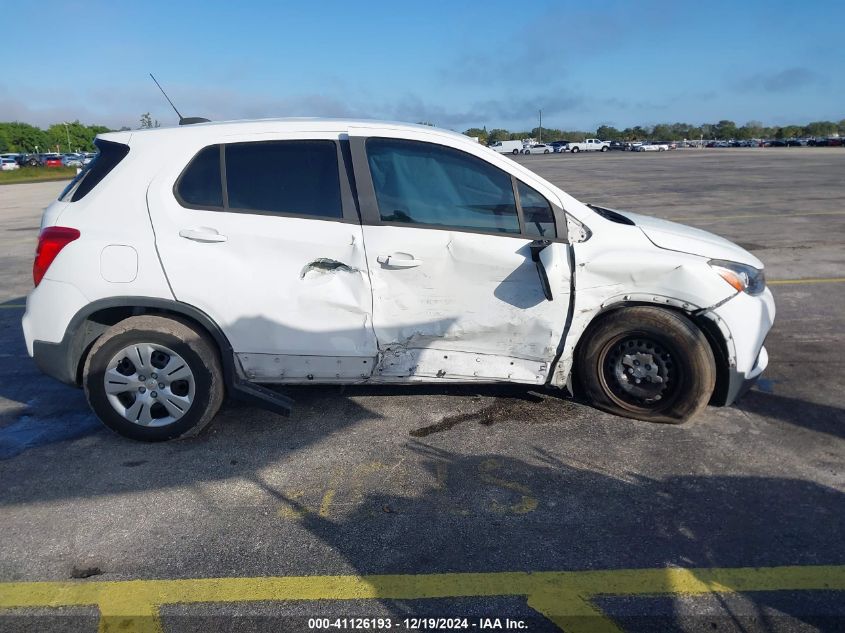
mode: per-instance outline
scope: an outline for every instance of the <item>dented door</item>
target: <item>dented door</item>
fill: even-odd
[[[228,139],[220,153],[228,191],[220,205],[197,205],[180,198],[180,171],[202,149],[197,147],[154,180],[148,192],[148,202],[160,256],[175,297],[202,310],[216,322],[227,336],[247,377],[263,382],[350,381],[369,377],[378,351],[371,322],[372,302],[361,228],[337,142],[338,135],[324,134],[267,142],[266,136],[256,143],[249,137]],[[294,181],[284,177],[286,171],[300,168],[310,168]],[[241,165],[249,189],[238,190],[237,171]],[[289,155],[284,147],[274,153],[273,143],[299,143]],[[184,195],[193,196],[191,187],[184,186]],[[244,145],[255,145],[253,154],[244,149]],[[315,152],[309,143],[322,143]],[[337,188],[339,194],[325,194]]]
[[[400,139],[353,139],[353,152],[373,296],[373,323],[380,353],[373,379],[395,380],[507,381],[544,384],[564,332],[570,297],[569,245],[554,233],[554,219],[530,218],[527,211],[517,207],[519,184],[508,174],[458,150]],[[549,240],[539,257],[550,282],[546,293],[530,246],[541,230]]]

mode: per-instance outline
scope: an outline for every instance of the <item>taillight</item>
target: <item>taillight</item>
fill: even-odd
[[[61,250],[69,243],[79,238],[81,233],[76,229],[65,227],[52,226],[44,229],[40,232],[33,268],[33,278],[35,286],[39,285],[47,270]]]

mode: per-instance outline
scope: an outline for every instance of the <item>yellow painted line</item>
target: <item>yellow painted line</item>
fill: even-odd
[[[765,282],[769,285],[789,285],[812,284],[841,283],[845,283],[845,277],[835,277],[833,278],[812,278],[788,280],[768,280]]]
[[[618,633],[619,628],[590,601],[600,595],[710,594],[714,593],[798,590],[845,591],[845,565],[833,566],[789,566],[785,567],[693,569],[676,568],[551,572],[455,573],[416,575],[326,576],[234,578],[214,578],[166,580],[34,582],[0,583],[0,609],[97,605],[100,610],[100,633],[124,630],[160,633],[159,606],[171,604],[228,603],[263,601],[363,600],[368,599],[402,600],[505,596],[524,596],[530,606],[566,630],[596,633]]]
[[[336,493],[334,489],[328,489],[325,493],[322,499],[321,504],[319,510],[319,516],[323,518],[327,518]]]
[[[671,221],[690,221],[699,220],[714,221],[732,219],[749,219],[760,218],[775,219],[785,217],[829,216],[845,215],[845,210],[840,211],[818,212],[775,213],[755,213],[732,215],[723,215],[723,216],[707,214],[703,214],[692,216],[673,218],[665,218]]]

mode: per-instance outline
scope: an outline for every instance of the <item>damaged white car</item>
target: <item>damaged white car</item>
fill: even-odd
[[[281,119],[216,123],[103,134],[97,139],[99,154],[44,213],[23,326],[29,352],[45,373],[83,388],[94,411],[113,431],[142,440],[163,440],[197,433],[212,420],[227,393],[285,414],[293,401],[263,385],[315,383],[509,382],[570,389],[605,411],[643,420],[680,423],[708,404],[730,405],[767,367],[764,341],[776,313],[759,260],[741,248],[711,234],[662,220],[585,205],[520,165],[462,135],[421,126],[365,121]]]

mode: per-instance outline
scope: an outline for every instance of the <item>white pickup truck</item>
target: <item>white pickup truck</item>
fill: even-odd
[[[574,153],[581,151],[600,151],[605,152],[609,151],[609,141],[602,141],[598,139],[587,139],[583,142],[568,142],[562,151],[568,151]]]

